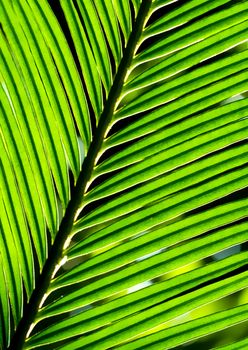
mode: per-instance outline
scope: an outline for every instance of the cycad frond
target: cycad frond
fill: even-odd
[[[147,349],[170,349],[196,339],[222,330],[247,320],[247,302],[241,302],[235,307],[222,308],[194,316],[193,311],[248,288],[246,267],[248,255],[245,249],[219,260],[211,259],[215,254],[247,242],[247,225],[248,201],[245,191],[248,187],[247,146],[248,118],[247,75],[248,1],[212,0],[175,1],[155,0],[67,0],[49,4],[47,0],[3,0],[1,6],[1,112],[1,164],[0,309],[0,341],[3,349]],[[233,349],[246,346],[247,340],[238,338],[237,342],[220,348]]]

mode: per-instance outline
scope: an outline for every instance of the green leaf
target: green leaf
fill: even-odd
[[[2,255],[0,255],[0,277],[2,282],[0,292],[0,326],[1,324],[0,331],[0,342],[1,346],[5,347],[6,349],[9,344],[10,338],[10,320],[9,318],[10,312],[8,294],[7,285],[3,268]],[[1,232],[3,228],[1,222]]]
[[[226,29],[234,26],[247,20],[248,16],[248,6],[246,2],[238,2],[238,3],[228,8],[221,11],[217,11],[206,18],[200,19],[194,23],[190,24],[184,28],[180,29],[175,33],[166,37],[158,42],[153,44],[144,52],[137,56],[136,61],[140,63],[141,62],[150,60],[164,56],[177,51],[186,47],[192,45]]]
[[[91,130],[89,118],[88,107],[86,101],[84,92],[73,57],[65,38],[64,34],[59,25],[46,0],[43,0],[35,2],[27,0],[28,3],[32,11],[32,15],[36,21],[38,26],[40,29],[55,62],[55,65],[58,71],[64,86],[66,94],[68,99],[78,128],[82,139],[87,150],[91,139]],[[75,152],[74,157],[78,157],[77,151]],[[76,163],[80,163],[78,159]]]
[[[191,243],[185,244],[184,248],[179,247],[172,249],[169,253],[165,250],[147,259],[139,261],[132,265],[118,271],[113,270],[113,275],[103,277],[97,281],[91,283],[67,295],[51,304],[41,311],[41,314],[48,316],[76,309],[123,291],[130,287],[157,277],[163,274],[214,254],[219,250],[227,249],[230,246],[244,242],[246,241],[245,234],[248,228],[247,223],[242,225],[238,225],[222,231],[208,237],[197,240]],[[79,281],[80,272],[75,279]]]
[[[87,40],[86,34],[82,25],[81,24],[75,8],[72,1],[62,2],[62,7],[65,13],[68,24],[75,46],[78,58],[81,63],[81,68],[84,78],[87,89],[95,114],[98,120],[102,110],[102,95],[100,77],[98,73],[93,54],[91,50],[90,45]]]
[[[231,0],[218,0],[213,2],[208,0],[202,1],[195,0],[191,0],[165,15],[146,28],[145,35],[149,36],[164,32],[183,25],[193,19],[196,18],[207,11],[209,11],[229,2]],[[170,0],[155,0],[153,4],[153,9],[155,10],[170,3]]]
[[[110,61],[110,53],[108,52],[107,45],[102,28],[101,27],[101,23],[99,18],[95,7],[92,0],[86,1],[88,2],[77,1],[78,8],[80,9],[80,14],[82,17],[85,24],[85,30],[89,38],[89,43],[92,48],[93,53],[97,67],[107,94],[111,86],[113,77],[112,78],[112,73]]]
[[[247,300],[243,297],[248,287],[247,261],[248,203],[248,152],[247,43],[248,3],[244,1],[216,0],[97,0],[93,1],[3,0],[0,5],[2,17],[0,32],[1,39],[0,196],[1,228],[0,243],[0,350],[47,349],[170,349],[180,346],[199,348],[207,337],[205,348],[246,349]],[[217,333],[243,322],[239,334],[220,342]]]
[[[69,162],[76,175],[76,169],[78,166],[76,157],[78,153],[78,147],[76,139],[75,129],[73,123],[69,105],[68,103],[58,75],[52,62],[52,58],[42,35],[36,35],[39,29],[37,24],[31,16],[27,16],[29,9],[25,2],[22,2],[22,6],[16,6],[16,11],[18,15],[25,33],[30,33],[29,44],[31,47],[31,52],[38,68],[39,72],[42,77],[52,108],[56,117],[56,123],[59,128],[62,140],[56,135],[56,139],[55,147],[57,147],[56,153],[63,154],[63,149],[61,143],[62,142],[65,148],[69,158]],[[60,158],[60,166],[62,169],[57,169],[53,172],[55,177],[58,173],[64,182],[63,190],[65,191],[68,186],[67,182],[68,182],[66,171],[66,165],[62,163]],[[61,200],[64,200],[64,204],[66,205],[69,196],[67,192],[65,199],[62,196]],[[55,183],[59,183],[58,178]],[[47,66],[51,67],[49,71]]]
[[[13,316],[15,327],[17,325],[22,315],[22,310],[23,298],[21,278],[20,269],[18,263],[17,252],[13,238],[12,232],[9,223],[7,215],[2,198],[0,207],[1,211],[1,224],[5,229],[0,237],[0,241],[2,261],[2,267],[4,271],[4,275],[6,276],[6,285],[8,289],[9,298]],[[6,304],[5,307],[6,310]]]
[[[156,130],[145,138],[136,142],[122,150],[109,159],[106,160],[97,166],[95,172],[99,175],[111,170],[119,169],[127,165],[138,162],[147,157],[157,153],[162,150],[170,148],[204,133],[216,129],[248,115],[246,111],[248,99],[242,99],[231,103],[227,104],[203,113],[197,114],[192,117],[185,119],[183,117],[192,111],[198,112],[201,108],[201,102],[198,100],[174,113],[170,113],[170,119],[164,120],[159,120],[168,127]],[[139,124],[137,128],[132,129],[128,128],[129,133],[124,132],[116,134],[106,140],[105,145],[111,147],[123,141],[123,137],[127,137],[127,135],[137,133],[140,128],[144,133],[144,128]],[[204,103],[206,107],[211,103],[216,102],[217,90],[215,95],[205,96]],[[236,86],[226,95],[226,91],[222,91],[222,95],[227,96],[231,93],[245,85],[241,84]],[[179,121],[173,125],[169,125],[171,121]],[[90,198],[91,194],[87,196]],[[180,118],[184,119],[181,121]]]
[[[115,0],[113,2],[113,3],[117,16],[125,38],[125,42],[127,43],[131,30],[132,25],[131,20],[131,16],[130,5],[127,1]]]
[[[166,103],[209,84],[213,84],[217,81],[222,79],[229,75],[237,73],[245,69],[248,55],[248,49],[235,55],[211,64],[206,67],[201,67],[186,75],[175,77],[172,81],[158,84],[150,90],[144,93],[126,106],[116,113],[116,119],[122,118],[142,112]],[[151,79],[145,83],[148,85],[153,84],[154,82],[158,83],[158,80],[153,80]]]
[[[179,294],[226,273],[230,270],[235,269],[242,265],[242,261],[246,258],[247,254],[239,254],[194,270],[177,276],[171,279],[165,275],[165,281],[155,284],[130,294],[128,293],[121,298],[111,301],[96,308],[86,310],[50,327],[34,336],[30,340],[31,345],[49,343],[61,339],[61,333],[57,332],[63,332],[62,338],[69,338],[73,335],[83,334],[89,331],[96,330],[100,327],[115,321],[122,317],[126,317],[130,315],[143,310],[171,297],[175,294],[174,287],[177,284],[177,293]]]
[[[156,229],[143,235],[137,237],[129,242],[125,243],[125,249],[123,254],[123,247],[113,247],[114,251],[107,252],[99,256],[99,259],[105,258],[107,260],[112,257],[119,256],[120,260],[114,262],[115,266],[119,266],[123,261],[119,255],[121,252],[122,258],[127,262],[133,261],[129,257],[129,250],[134,257],[133,260],[146,255],[163,247],[169,246],[180,242],[191,237],[194,237],[215,228],[236,220],[245,216],[247,210],[245,200],[234,204],[229,204],[212,209],[199,214],[190,216],[170,224],[169,227],[166,227],[166,232],[164,227]],[[84,254],[83,248],[84,246],[81,242],[73,246],[66,252],[68,255],[68,259],[71,259],[80,256]],[[92,262],[88,261],[82,268],[86,267]],[[181,232],[178,237],[174,234],[177,232]],[[138,247],[142,249],[140,254]],[[93,261],[98,261],[96,257]],[[134,250],[135,246],[138,249]]]
[[[211,302],[215,298],[222,297],[228,293],[232,293],[246,286],[247,271],[243,275],[218,282],[213,286],[208,286],[203,288],[199,291],[192,292],[190,296],[189,295],[178,297],[176,301],[174,300],[155,306],[132,317],[128,321],[124,319],[116,324],[110,326],[105,331],[105,329],[85,338],[72,342],[73,347],[78,348],[78,346],[84,347],[86,349],[105,349],[120,344],[125,341],[130,340],[138,333],[145,333],[146,330],[184,314],[186,312],[198,307],[203,303]],[[141,343],[146,346],[151,342],[152,335],[150,338],[139,341],[137,341],[135,345]],[[186,330],[190,339],[191,339],[193,331],[190,326],[191,334],[187,328]],[[132,343],[122,348],[128,348],[137,349],[137,347],[133,347]],[[179,339],[173,339],[172,343],[177,343]],[[245,321],[243,313],[243,317],[240,317],[241,321]],[[170,335],[170,329],[166,332]],[[158,332],[157,337],[161,336]],[[161,346],[164,342],[160,342]],[[173,335],[173,329],[171,331]],[[62,348],[68,348],[67,346]]]
[[[238,341],[239,342],[232,343],[232,344],[221,347],[216,348],[214,349],[227,350],[234,350],[245,349],[245,348],[248,344],[248,340],[246,337],[246,339]]]
[[[9,234],[12,238],[13,232],[18,232],[13,238],[13,242],[9,242],[15,245],[16,251],[16,259],[18,255],[19,262],[28,298],[29,298],[34,287],[34,263],[32,253],[32,248],[26,220],[22,205],[21,199],[15,177],[14,176],[13,166],[10,161],[1,139],[0,142],[2,151],[1,155],[2,159],[1,166],[1,189],[2,201],[9,218]],[[6,169],[9,169],[8,174],[6,174]],[[44,247],[45,243],[43,243]]]
[[[39,192],[37,192],[37,183],[38,183],[41,171],[40,167],[41,163],[37,164],[36,154],[32,157],[33,163],[33,169],[37,170],[38,181],[35,180],[31,165],[22,137],[15,121],[15,111],[12,106],[12,100],[7,101],[8,97],[5,92],[2,95],[3,106],[2,113],[3,117],[0,124],[4,134],[1,144],[9,146],[5,151],[2,146],[3,151],[2,160],[4,168],[1,178],[1,188],[5,187],[5,178],[11,177],[12,168],[15,164],[15,172],[26,215],[32,234],[33,240],[41,267],[45,260],[47,255],[47,239],[45,233],[45,221],[42,212],[42,205],[38,194],[44,193],[45,196],[47,192],[44,189],[44,182],[41,181]],[[17,110],[21,112],[19,115],[23,115],[22,111],[23,105],[19,106],[18,96],[16,96]],[[30,142],[30,150],[36,151],[35,150]],[[7,152],[9,153],[10,157],[7,157]],[[43,165],[46,165],[43,159]],[[18,235],[18,229],[15,235]],[[38,137],[35,142],[39,141]],[[44,170],[47,171],[47,166]],[[22,210],[19,205],[19,210]],[[11,96],[14,97],[15,93]]]
[[[248,307],[247,305],[243,305],[238,307],[223,311],[203,318],[197,319],[188,323],[176,326],[170,330],[161,332],[147,338],[146,337],[139,341],[134,342],[120,347],[120,349],[126,349],[130,350],[132,349],[147,348],[155,350],[159,341],[159,346],[168,347],[168,346],[173,347],[182,344],[187,341],[198,338],[207,334],[213,333],[217,331],[245,321],[246,320],[245,316],[247,312]]]
[[[103,1],[99,0],[95,0],[94,3],[95,6],[103,28],[105,34],[109,45],[111,49],[115,62],[115,63],[117,67],[119,63],[122,55],[121,40],[118,26],[117,21],[117,17],[115,13],[112,1],[110,0]]]

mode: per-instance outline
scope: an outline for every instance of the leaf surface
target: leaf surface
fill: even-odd
[[[43,349],[171,349],[191,341],[195,346],[199,345],[198,339],[247,321],[247,304],[233,302],[235,296],[248,289],[247,274],[248,155],[247,42],[248,5],[246,1],[216,0],[185,1],[163,0],[74,0],[51,2],[44,0],[2,0],[1,7],[1,155],[0,316],[0,346],[2,350]],[[239,337],[231,344],[224,343],[221,349],[245,348],[247,340]]]

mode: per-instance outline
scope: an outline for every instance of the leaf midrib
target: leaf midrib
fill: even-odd
[[[30,299],[29,303],[25,305],[23,316],[12,339],[9,350],[22,350],[25,346],[25,340],[31,326],[34,322],[40,306],[46,294],[55,269],[63,256],[63,249],[66,241],[71,232],[76,214],[81,204],[87,189],[87,185],[91,178],[96,161],[113,116],[119,98],[121,94],[125,79],[127,75],[137,48],[144,26],[152,4],[152,0],[143,0],[142,2],[135,22],[117,72],[97,128],[90,145],[88,153],[82,165],[81,171],[76,184],[72,190],[72,195],[61,223],[53,245],[51,247],[45,264],[37,282],[36,287]]]

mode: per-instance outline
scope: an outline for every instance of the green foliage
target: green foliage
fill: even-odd
[[[182,345],[191,349],[206,336],[206,346],[225,350],[246,349],[248,345],[245,335],[248,309],[247,299],[248,277],[247,266],[248,198],[247,136],[248,130],[248,47],[248,2],[227,0],[67,0],[53,1],[43,0],[1,0],[1,194],[0,201],[1,223],[0,248],[0,346],[2,350],[41,349],[96,350],[119,349],[172,349]],[[238,324],[243,324],[235,337],[224,339],[216,335]]]

